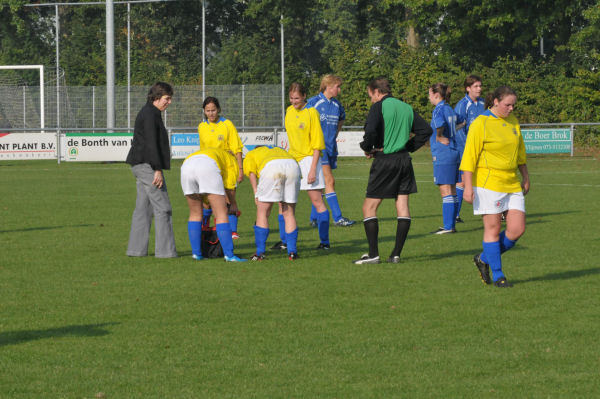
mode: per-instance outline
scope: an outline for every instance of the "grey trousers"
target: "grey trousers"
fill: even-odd
[[[154,171],[149,164],[139,164],[132,167],[132,172],[136,179],[137,194],[136,199],[136,206],[132,216],[131,228],[127,252],[127,256],[147,256],[149,236],[153,215],[155,223],[155,258],[166,258],[177,257],[172,221],[172,209],[165,182],[160,189],[153,185]]]

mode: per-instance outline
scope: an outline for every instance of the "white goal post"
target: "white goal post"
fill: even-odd
[[[39,70],[40,94],[40,119],[41,129],[45,129],[45,109],[44,86],[44,65],[0,65],[0,70],[14,70],[35,69]]]

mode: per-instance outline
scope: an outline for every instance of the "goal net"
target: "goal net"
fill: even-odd
[[[59,119],[56,117],[59,111],[62,120],[72,119],[68,99],[63,70],[59,68],[58,82],[57,78],[56,67],[45,67],[41,65],[0,65],[0,128],[11,129],[41,129],[49,127],[57,127]]]

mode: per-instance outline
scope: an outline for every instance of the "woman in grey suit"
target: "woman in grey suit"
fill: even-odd
[[[131,148],[127,157],[126,162],[132,166],[132,172],[136,179],[137,196],[135,209],[133,213],[127,256],[147,256],[149,234],[153,215],[155,222],[155,257],[162,258],[177,257],[172,222],[172,209],[162,171],[170,169],[170,155],[169,138],[163,122],[161,114],[171,103],[173,90],[169,84],[162,82],[156,82],[148,92],[147,102],[137,115],[134,127],[134,134]]]

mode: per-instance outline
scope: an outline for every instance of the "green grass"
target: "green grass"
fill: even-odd
[[[313,249],[318,243],[317,231],[308,227],[309,202],[303,194],[298,207],[300,260],[290,263],[284,254],[269,252],[266,262],[227,265],[221,260],[192,261],[187,237],[187,208],[179,186],[179,160],[166,176],[174,212],[175,232],[180,259],[130,258],[124,255],[135,197],[134,178],[126,164],[80,164],[49,161],[0,161],[0,398],[411,398],[415,397],[490,398],[600,397],[600,346],[598,338],[600,299],[600,227],[600,162],[594,157],[536,157],[528,161],[533,186],[527,198],[528,230],[514,249],[503,257],[505,271],[515,288],[502,290],[482,284],[470,259],[481,248],[482,226],[466,203],[458,235],[429,236],[441,222],[441,200],[431,177],[432,169],[426,149],[413,156],[420,192],[410,198],[413,223],[400,265],[352,265],[366,249],[363,227],[331,228],[332,249],[327,255]],[[344,215],[359,220],[370,161],[354,158],[340,160],[336,178]],[[236,253],[249,258],[254,251],[252,226],[254,209],[250,186],[246,180],[239,189],[241,239],[236,242]],[[386,257],[393,247],[395,230],[394,202],[384,201],[380,209],[380,252]],[[278,240],[274,214],[269,245]]]

